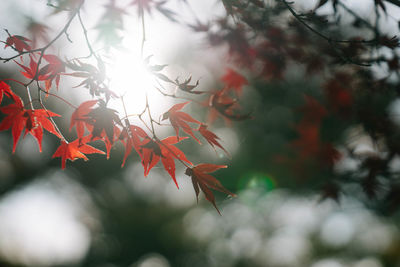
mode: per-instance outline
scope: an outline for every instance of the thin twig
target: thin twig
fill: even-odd
[[[144,12],[143,12],[141,17],[142,27],[142,36],[141,51],[141,57],[143,58],[144,45],[146,40],[145,22],[144,17]]]
[[[89,40],[87,30],[85,26],[81,17],[80,10],[78,12],[78,18],[83,31],[84,36],[86,41],[87,46],[89,50],[90,54],[86,57],[84,58],[88,58],[92,56],[93,54],[97,59],[97,57],[93,49]]]

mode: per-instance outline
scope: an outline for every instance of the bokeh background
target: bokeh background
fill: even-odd
[[[296,112],[286,106],[300,106],[303,100],[302,92],[318,92],[318,80],[306,79],[300,67],[294,66],[286,70],[284,82],[262,83],[255,81],[244,88],[243,109],[252,111],[253,119],[229,125],[219,120],[212,128],[233,158],[229,158],[221,151],[214,152],[208,145],[198,146],[188,141],[180,147],[193,162],[209,162],[229,165],[228,169],[217,172],[215,176],[230,190],[238,195],[235,199],[216,192],[217,200],[222,216],[201,196],[198,204],[189,177],[185,176],[183,166],[177,169],[178,190],[161,166],[156,166],[146,178],[138,156],[131,155],[125,168],[120,167],[124,153],[122,143],[114,147],[109,160],[100,155],[91,155],[89,161],[68,162],[66,170],[60,170],[60,160],[50,158],[58,145],[58,140],[49,135],[44,135],[43,152],[39,153],[36,142],[30,135],[20,140],[15,154],[11,154],[12,142],[9,130],[0,134],[0,266],[133,266],[137,267],[200,266],[256,266],[369,267],[400,266],[400,254],[399,215],[396,211],[389,213],[366,201],[361,189],[355,185],[349,184],[339,201],[323,198],[318,189],[325,177],[299,182],[276,162],[276,157],[294,137],[293,126],[298,119]],[[167,70],[169,75],[183,79],[192,75],[194,80],[200,79],[199,90],[208,90],[220,86],[220,79],[229,63],[226,57],[227,47],[211,47],[203,36],[158,14],[146,15],[146,38],[144,53],[157,63],[168,64]],[[125,95],[132,113],[144,108],[144,99],[139,97],[143,84],[138,85],[139,76],[135,70],[135,61],[139,55],[142,35],[140,22],[132,8],[124,22],[120,47],[108,49],[109,58],[107,64],[113,89]],[[56,34],[67,16],[63,13],[47,16],[53,11],[47,4],[53,1],[29,0],[2,0],[0,27],[21,35],[27,34],[26,27],[33,21],[48,24]],[[192,22],[195,18],[204,21],[225,15],[225,11],[220,1],[189,1],[190,8],[182,1],[170,1],[169,7],[177,12],[181,21]],[[80,29],[74,21],[68,33],[73,43],[64,40],[58,42],[53,52],[70,58],[78,52],[83,56],[87,54]],[[107,1],[88,1],[82,15],[88,26],[89,34],[98,49],[106,49],[96,34],[96,24]],[[59,94],[76,104],[91,96],[68,78],[63,79]],[[358,153],[375,153],[377,149],[368,138],[354,128],[349,130],[349,139]],[[149,99],[155,113],[161,114],[175,102],[152,92]],[[373,1],[346,1],[357,12],[369,20],[373,10]],[[397,22],[400,16],[397,9],[393,8],[381,27],[398,35]],[[339,174],[359,168],[360,162],[345,157],[334,166]],[[16,64],[0,64],[1,77],[14,78],[21,77]],[[68,119],[73,110],[50,99],[47,105]],[[296,8],[306,10],[315,5],[316,1],[296,1]],[[197,119],[204,119],[207,114],[202,110],[193,106],[190,111]],[[69,119],[56,120],[68,136]],[[396,115],[399,109],[396,99],[392,99],[390,109]],[[374,66],[377,77],[386,71],[383,67]],[[392,162],[392,170],[399,170],[400,160]],[[165,135],[174,134],[160,127],[156,130]],[[5,32],[0,32],[0,39],[5,40],[7,36]],[[6,49],[0,53],[8,56],[12,51]],[[320,12],[332,12],[329,6]],[[120,111],[120,104],[116,103],[113,107]]]

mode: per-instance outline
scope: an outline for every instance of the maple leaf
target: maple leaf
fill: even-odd
[[[89,136],[85,136],[85,137],[77,139],[69,143],[65,140],[61,140],[61,143],[51,158],[61,157],[61,165],[64,170],[66,166],[66,161],[68,158],[71,162],[79,158],[83,158],[86,162],[89,159],[84,154],[92,154],[94,153],[105,154],[104,152],[91,146],[86,143],[92,138]]]
[[[125,124],[129,127],[124,129],[121,133],[119,139],[121,139],[123,142],[125,146],[125,152],[122,165],[120,166],[122,167],[124,166],[127,158],[131,152],[133,147],[139,154],[140,152],[142,139],[147,138],[149,138],[145,131],[141,128],[137,126],[133,125],[130,125],[129,121]]]
[[[186,122],[201,124],[202,123],[193,118],[188,114],[180,111],[183,107],[189,103],[190,102],[183,102],[185,103],[180,103],[176,104],[163,114],[163,120],[168,119],[169,119],[174,129],[175,129],[177,138],[179,139],[179,128],[182,128],[182,130],[194,138],[197,142],[201,143],[199,139],[195,136],[191,128]]]
[[[108,4],[104,6],[105,13],[103,15],[99,20],[98,24],[94,27],[99,30],[99,34],[97,40],[103,40],[105,44],[110,45],[117,45],[122,39],[121,35],[120,35],[119,31],[123,30],[123,15],[125,15],[128,13],[124,9],[116,6],[115,0],[109,0]]]
[[[21,75],[22,73],[26,78],[30,79],[34,79],[38,81],[47,80],[49,76],[49,65],[46,66],[39,70],[38,75],[36,75],[38,68],[38,64],[33,58],[31,54],[30,56],[30,62],[29,67],[27,67],[15,61],[20,67],[24,69],[25,72],[21,71]]]
[[[47,55],[43,55],[43,58],[50,64],[48,64],[42,68],[47,70],[47,75],[45,83],[46,93],[50,90],[53,80],[55,80],[56,87],[58,90],[60,79],[61,73],[65,72],[65,63],[56,56],[54,55],[49,54]]]
[[[160,73],[164,68],[168,66],[168,65],[165,64],[161,65],[150,65],[150,60],[152,57],[152,55],[150,55],[143,62],[146,67],[147,70],[159,79],[165,82],[166,82],[174,84],[176,83],[173,81],[165,75],[161,73]]]
[[[198,130],[200,133],[214,149],[215,151],[215,146],[221,148],[229,157],[230,155],[223,147],[218,141],[220,138],[212,132],[207,129],[207,125],[203,124],[201,124],[198,129]]]
[[[85,63],[77,59],[65,63],[67,67],[75,71],[76,72],[65,74],[63,75],[68,75],[81,78],[85,78],[81,83],[74,87],[74,88],[82,86],[89,89],[90,94],[93,96],[98,96],[102,93],[105,93],[107,102],[110,97],[117,97],[117,95],[105,86],[104,83],[106,76],[106,72],[104,62],[99,58],[97,58],[97,67],[90,64]]]
[[[121,133],[121,131],[115,124],[114,126],[114,133],[113,138],[114,139],[110,140],[106,136],[94,138],[92,136],[92,140],[97,140],[99,139],[104,141],[106,149],[106,155],[108,160],[110,156],[111,149],[115,141],[117,141]]]
[[[192,77],[191,76],[183,82],[181,84],[178,79],[178,77],[175,81],[178,88],[183,91],[194,94],[198,94],[207,93],[203,91],[193,91],[193,89],[197,87],[199,85],[199,81],[198,79],[194,85],[189,85],[190,82]]]
[[[192,165],[192,163],[188,160],[183,152],[173,145],[177,143],[181,140],[188,138],[186,137],[182,137],[179,139],[174,136],[172,137],[168,137],[162,140],[154,140],[147,137],[142,143],[139,150],[139,154],[142,160],[142,164],[144,168],[144,175],[147,176],[152,168],[161,160],[165,170],[169,173],[178,189],[179,187],[175,175],[175,164],[174,159],[178,159]]]
[[[7,115],[0,124],[0,131],[10,129],[11,127],[13,139],[13,153],[15,152],[16,146],[19,138],[24,128],[25,128],[24,138],[29,132],[33,137],[35,137],[38,143],[40,152],[42,152],[42,146],[43,128],[49,132],[61,138],[60,134],[58,133],[53,124],[48,118],[50,117],[61,116],[50,111],[42,109],[32,110],[28,110],[24,109],[22,101],[18,101],[13,104],[0,108],[0,111]]]
[[[101,100],[92,100],[83,102],[71,115],[70,127],[70,131],[75,125],[78,138],[82,138],[84,134],[85,128],[91,132],[91,141],[98,140],[104,141],[106,147],[107,155],[107,159],[109,158],[111,149],[114,141],[118,140],[121,134],[121,130],[115,125],[114,121],[120,124],[118,116],[114,113],[117,111],[105,108],[105,102]],[[92,108],[95,104],[99,104],[99,108]]]
[[[9,85],[6,83],[2,81],[0,81],[0,102],[1,104],[4,95],[8,96],[10,98],[14,99],[14,101],[16,101],[15,99],[20,98],[12,92]]]
[[[13,36],[9,36],[6,41],[5,47],[6,49],[9,45],[19,52],[23,52],[23,50],[27,50],[25,51],[31,50],[31,46],[27,43],[30,42],[31,42],[31,40],[22,36],[18,35],[11,35]]]
[[[215,198],[211,190],[212,189],[225,193],[233,197],[237,196],[232,193],[224,187],[222,185],[217,179],[209,174],[218,170],[222,168],[227,168],[227,165],[203,164],[199,164],[191,168],[187,168],[185,172],[186,175],[191,176],[192,182],[196,195],[197,201],[200,190],[203,192],[207,200],[212,203],[220,215],[221,214],[215,203]]]
[[[235,90],[237,96],[240,96],[242,93],[242,89],[243,85],[249,84],[246,78],[234,70],[230,68],[228,68],[224,76],[221,77],[221,79],[225,84],[228,88],[231,88]]]
[[[93,125],[92,134],[92,140],[97,137],[103,137],[105,133],[105,135],[112,144],[113,142],[114,138],[114,127],[115,123],[122,125],[121,124],[118,115],[115,113],[119,113],[116,110],[107,108],[106,103],[102,100],[98,100],[98,107],[91,110],[86,116],[86,122]]]
[[[92,111],[92,107],[99,102],[97,101],[99,100],[89,100],[91,101],[86,101],[79,105],[79,107],[72,113],[70,123],[70,131],[75,125],[78,139],[83,137],[84,133],[85,126],[90,130],[92,129],[92,125],[88,123],[88,117],[87,119],[88,114]]]
[[[211,94],[206,104],[213,108],[209,115],[209,123],[212,123],[217,117],[218,113],[222,115],[226,122],[229,124],[230,120],[239,121],[251,118],[250,113],[246,114],[242,114],[237,111],[240,109],[237,99],[228,94],[226,86],[225,88],[216,92]]]

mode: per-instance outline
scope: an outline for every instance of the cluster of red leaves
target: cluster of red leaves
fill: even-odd
[[[11,98],[15,103],[0,108],[0,111],[7,116],[0,122],[0,131],[10,129],[12,130],[13,142],[13,153],[15,151],[18,140],[24,128],[25,128],[24,138],[29,133],[36,138],[39,146],[39,150],[42,151],[42,145],[43,129],[59,137],[61,137],[52,123],[49,118],[60,115],[53,112],[43,109],[29,110],[24,108],[22,100],[15,94],[11,90],[8,84],[0,81],[1,95],[0,100],[4,94]]]
[[[154,131],[143,121],[144,127],[133,125],[125,116],[122,120],[117,111],[109,108],[108,103],[112,98],[119,97],[108,88],[105,64],[102,59],[92,48],[79,12],[84,2],[73,0],[59,0],[55,6],[55,14],[62,10],[70,10],[71,16],[63,31],[52,41],[47,35],[51,28],[31,19],[27,31],[32,35],[31,39],[18,35],[9,34],[4,48],[12,49],[19,54],[4,61],[13,60],[22,69],[20,73],[28,80],[24,83],[17,80],[12,80],[25,87],[28,93],[28,103],[24,104],[22,99],[10,89],[10,85],[0,82],[0,103],[4,96],[10,99],[11,104],[1,107],[0,110],[5,116],[0,123],[0,131],[11,129],[13,140],[13,151],[14,153],[19,139],[25,128],[24,138],[29,132],[37,141],[41,152],[44,131],[48,131],[60,139],[60,145],[53,154],[53,158],[61,158],[61,168],[65,170],[68,160],[73,161],[77,159],[89,160],[86,154],[105,154],[109,159],[113,145],[120,141],[126,149],[121,166],[124,166],[130,154],[135,151],[142,163],[145,176],[149,175],[151,169],[160,162],[179,189],[176,177],[176,162],[182,163],[187,169],[186,174],[192,177],[193,185],[197,198],[200,188],[211,203],[216,207],[215,199],[211,189],[231,195],[210,173],[226,166],[203,163],[195,166],[178,147],[178,143],[190,137],[200,144],[202,138],[215,150],[220,149],[229,156],[228,152],[223,146],[219,137],[209,129],[208,125],[194,118],[183,110],[191,101],[174,104],[162,114],[162,119],[167,120],[175,132],[174,136],[159,139]],[[149,65],[149,56],[145,61],[149,70],[158,80],[174,85],[176,89],[185,94],[207,96],[202,106],[209,110],[209,125],[219,116],[227,122],[247,119],[251,116],[244,112],[239,104],[239,100],[242,95],[243,87],[249,83],[245,77],[232,68],[228,68],[221,78],[222,85],[219,90],[209,92],[197,90],[199,80],[193,82],[191,76],[182,82],[177,78],[173,80],[161,72],[166,65]],[[137,8],[139,18],[143,17],[146,12],[150,14],[156,11],[162,14],[172,21],[177,21],[177,15],[167,8],[167,0],[133,0],[125,7],[120,6],[115,0],[109,0],[104,7],[104,12],[95,27],[98,33],[98,39],[111,46],[120,39],[120,33],[124,28],[124,16],[128,15],[131,7]],[[67,30],[75,15],[79,18],[91,56],[95,59],[97,64],[87,63],[84,58],[68,60],[63,60],[58,56],[47,52],[52,43]],[[77,138],[68,142],[52,118],[61,116],[45,108],[41,99],[41,92],[46,93],[46,97],[53,96],[63,101],[75,109],[70,117],[69,130],[75,129]],[[94,99],[81,103],[76,107],[50,90],[54,89],[58,90],[62,76],[80,79],[76,87],[86,87]],[[239,27],[225,31],[226,36],[231,42],[230,53],[251,50],[244,37],[244,29]],[[93,141],[104,142],[106,152],[89,145]],[[38,89],[38,99],[31,99],[29,85]],[[37,49],[38,41],[44,41],[48,44]],[[255,0],[250,4],[260,6],[262,2]],[[221,20],[221,25],[229,26],[226,21]],[[35,107],[36,100],[41,108]],[[179,136],[183,133],[188,136]]]
[[[62,169],[66,168],[66,160],[88,159],[85,154],[100,153],[109,157],[114,143],[121,142],[125,149],[122,166],[124,166],[130,154],[135,151],[143,166],[145,176],[149,175],[152,168],[161,163],[178,188],[175,162],[181,162],[186,168],[186,174],[191,177],[196,196],[202,191],[218,211],[212,189],[231,195],[210,173],[226,167],[225,165],[203,164],[193,165],[178,147],[181,141],[191,138],[200,144],[203,137],[213,149],[220,149],[229,155],[218,136],[210,130],[206,124],[194,118],[183,110],[190,102],[176,103],[162,114],[162,119],[167,120],[175,132],[174,136],[159,139],[149,125],[142,121],[146,128],[131,124],[127,116],[121,119],[117,111],[108,107],[108,100],[119,97],[108,88],[105,64],[93,49],[79,13],[84,1],[78,0],[58,0],[54,13],[64,10],[71,11],[71,19],[58,36],[67,35],[67,28],[77,13],[91,54],[98,64],[90,64],[83,58],[62,61],[57,55],[47,53],[47,49],[58,37],[50,41],[47,35],[49,27],[35,21],[30,22],[28,29],[32,37],[8,34],[4,47],[16,51],[18,55],[2,61],[13,60],[22,69],[21,74],[30,81],[24,83],[17,81],[29,91],[28,85],[33,83],[38,86],[40,108],[35,110],[29,95],[29,102],[25,105],[20,97],[11,90],[8,84],[0,81],[0,104],[5,95],[12,103],[0,108],[4,116],[0,124],[0,130],[12,129],[13,152],[24,129],[24,137],[29,133],[35,138],[41,152],[44,129],[60,139],[60,145],[52,157],[60,157]],[[265,83],[285,79],[286,71],[291,64],[303,65],[306,75],[322,74],[328,67],[327,61],[333,65],[340,63],[357,63],[368,50],[368,43],[392,49],[399,46],[399,38],[381,35],[373,42],[366,42],[359,36],[345,42],[336,42],[328,36],[325,45],[315,45],[309,34],[303,34],[307,23],[323,19],[314,14],[297,14],[286,1],[281,2],[267,10],[263,2],[259,0],[240,1],[222,0],[228,15],[213,22],[187,24],[194,31],[206,34],[211,45],[227,45],[229,58],[236,68],[228,68],[219,80],[222,84],[219,89],[210,92],[197,90],[200,81],[193,82],[191,76],[182,82],[177,78],[173,80],[161,72],[167,65],[149,65],[150,56],[145,61],[149,71],[160,81],[176,86],[174,95],[163,94],[179,99],[175,92],[207,98],[201,104],[209,110],[208,125],[221,117],[227,124],[251,118],[250,114],[244,111],[240,104],[243,93],[243,87],[249,84],[248,80],[235,69],[244,69]],[[304,106],[297,110],[303,115],[293,128],[299,136],[288,145],[294,152],[293,167],[301,173],[308,160],[314,160],[320,167],[332,169],[340,155],[333,144],[321,139],[322,121],[329,116],[347,117],[352,114],[353,97],[349,85],[353,80],[349,74],[336,72],[334,76],[325,80],[322,86],[325,99],[320,102],[306,95]],[[159,12],[172,21],[177,21],[177,15],[167,8],[167,0],[131,0],[124,8],[115,0],[107,0],[103,13],[95,26],[99,40],[111,46],[119,42],[124,25],[124,17],[130,13],[129,8],[136,9],[144,24],[144,15]],[[68,143],[52,119],[61,116],[43,107],[39,92],[44,91],[48,97],[52,88],[59,88],[61,77],[65,75],[81,79],[76,87],[86,87],[94,99],[81,103],[72,113],[69,130],[76,129],[76,139]],[[270,23],[263,12],[267,11],[278,14],[289,10],[297,20],[281,27]],[[378,59],[387,62],[391,72],[399,72],[400,66],[398,56],[389,59]],[[88,144],[95,140],[104,142],[106,153]],[[375,6],[387,12],[383,1],[375,0]],[[39,39],[48,43],[41,48],[36,48]],[[315,10],[325,4],[327,0],[320,0]],[[29,64],[23,61],[23,55],[29,55]],[[331,1],[335,10],[339,1]],[[187,135],[180,137],[180,131]],[[153,120],[147,107],[152,124]]]
[[[180,129],[200,144],[200,140],[194,133],[198,132],[214,150],[218,147],[229,155],[226,149],[221,145],[219,137],[208,129],[207,125],[201,122],[182,110],[190,102],[176,103],[162,115],[163,121],[168,119],[177,136],[171,136],[160,140],[153,134],[153,138],[140,126],[131,124],[128,119],[121,120],[116,110],[110,109],[107,105],[109,97],[113,95],[104,84],[105,74],[103,63],[99,59],[97,67],[77,60],[65,62],[55,55],[29,53],[29,64],[25,65],[21,57],[21,62],[14,61],[22,69],[21,73],[25,78],[43,85],[48,96],[53,86],[58,89],[61,75],[65,75],[84,79],[78,86],[86,86],[93,96],[104,94],[107,102],[100,98],[83,102],[73,112],[70,119],[70,131],[75,128],[77,138],[69,143],[59,130],[52,118],[61,116],[46,109],[34,109],[32,103],[27,103],[31,108],[27,109],[19,96],[13,92],[8,84],[0,81],[0,103],[4,96],[10,98],[13,103],[0,108],[1,112],[7,116],[0,122],[0,130],[6,130],[11,128],[13,139],[13,151],[14,153],[22,132],[25,128],[24,138],[29,133],[37,140],[40,152],[42,149],[43,129],[60,138],[60,145],[53,154],[53,158],[61,157],[61,168],[65,170],[67,160],[73,161],[77,159],[89,160],[85,154],[106,154],[109,159],[111,149],[116,142],[122,142],[125,148],[125,152],[122,164],[124,166],[129,155],[134,150],[140,158],[144,169],[144,176],[148,175],[151,169],[161,161],[165,170],[171,177],[175,184],[179,188],[175,173],[176,169],[175,164],[177,160],[187,167],[186,174],[192,177],[193,185],[198,198],[199,188],[203,191],[207,199],[216,207],[215,199],[211,189],[234,195],[223,187],[220,182],[207,173],[227,166],[208,164],[194,165],[176,145],[189,137],[180,136]],[[238,106],[236,97],[242,95],[242,87],[248,82],[244,77],[232,69],[228,69],[226,73],[221,79],[225,85],[223,89],[210,95],[213,101],[208,106],[211,111],[216,111],[228,119],[244,119],[243,115],[235,114]],[[159,72],[165,65],[149,66],[156,76],[162,80],[174,84],[182,91],[193,94],[203,94],[204,92],[194,90],[199,84],[198,80],[194,85],[190,85],[191,77],[181,83],[176,78],[175,82]],[[105,143],[106,153],[88,144],[96,139]],[[66,73],[66,68],[72,69],[73,73]],[[9,44],[21,48],[19,44]],[[22,82],[16,81],[20,84],[26,86]]]
[[[179,136],[180,128],[198,142],[201,142],[195,135],[193,131],[199,131],[209,144],[213,146],[217,146],[226,151],[218,141],[218,137],[213,133],[207,129],[205,125],[193,118],[187,113],[179,111],[190,102],[179,103],[172,106],[163,116],[164,119],[169,119],[176,132],[176,136],[172,136],[161,140],[155,137],[150,137],[145,130],[136,125],[131,125],[129,121],[125,119],[125,126],[119,121],[116,111],[106,107],[104,102],[96,100],[91,100],[83,103],[75,110],[71,117],[70,129],[76,127],[78,139],[73,142],[72,148],[75,152],[92,153],[101,153],[97,150],[85,145],[88,141],[97,140],[104,140],[107,150],[107,155],[109,155],[111,147],[115,141],[121,141],[125,148],[125,153],[122,166],[124,166],[129,155],[134,149],[139,156],[144,169],[144,175],[147,176],[152,168],[157,165],[160,161],[166,171],[171,177],[178,188],[179,188],[175,173],[175,160],[181,161],[188,169],[193,165],[182,151],[175,146],[179,142],[188,138]],[[216,207],[215,200],[212,193],[209,189],[202,189],[208,199]],[[224,192],[228,192],[220,183],[217,190]],[[187,122],[198,124],[200,128],[192,128]],[[62,159],[65,163],[66,159],[73,160],[73,157],[63,155]],[[216,190],[216,187],[211,185],[202,185],[202,188],[206,188],[210,187]],[[84,137],[85,128],[91,133]],[[87,159],[82,154],[78,154],[77,158],[82,158]],[[60,152],[53,155],[60,156]],[[61,145],[66,147],[66,143]],[[206,166],[211,164],[202,164]]]

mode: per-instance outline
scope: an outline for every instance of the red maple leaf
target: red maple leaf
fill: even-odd
[[[213,109],[210,110],[208,121],[210,124],[216,120],[218,114],[222,115],[227,124],[230,124],[231,120],[235,121],[239,121],[251,118],[250,113],[246,114],[242,114],[240,111],[241,108],[236,98],[232,97],[228,92],[227,87],[226,87],[221,90],[215,92],[215,93],[211,94],[206,104]]]
[[[66,160],[68,159],[72,161],[73,161],[79,158],[83,158],[86,162],[89,159],[82,153],[89,154],[97,153],[101,154],[105,154],[104,152],[91,146],[86,143],[90,141],[90,136],[85,136],[85,137],[77,139],[72,142],[69,143],[65,140],[61,140],[61,143],[53,155],[52,158],[61,157],[62,170],[63,169],[65,169],[66,165]]]
[[[75,125],[76,129],[77,135],[78,138],[82,138],[84,134],[85,127],[85,125],[88,130],[92,130],[92,125],[88,123],[87,116],[92,110],[92,107],[99,101],[95,100],[89,100],[91,101],[86,101],[79,105],[79,107],[72,113],[70,123],[70,131]]]
[[[30,62],[29,67],[27,67],[15,61],[20,67],[24,69],[24,71],[21,71],[21,75],[22,73],[26,78],[30,79],[34,79],[39,81],[46,80],[48,79],[49,71],[49,67],[48,65],[39,70],[37,77],[36,78],[36,74],[38,69],[38,64],[33,58],[31,54],[30,56]]]
[[[204,164],[200,164],[191,168],[187,168],[185,172],[186,175],[191,176],[192,182],[196,195],[197,201],[200,189],[205,195],[206,199],[214,205],[219,214],[221,214],[217,207],[215,202],[215,198],[211,190],[212,189],[222,192],[234,197],[236,195],[232,193],[224,187],[222,185],[217,179],[209,174],[218,170],[222,168],[227,168],[227,165]]]
[[[193,118],[188,114],[180,111],[183,107],[189,103],[190,102],[185,102],[183,103],[176,104],[163,114],[163,120],[168,119],[169,119],[174,129],[175,129],[177,138],[179,139],[179,128],[182,128],[183,131],[187,133],[194,138],[197,142],[201,143],[199,139],[195,136],[191,128],[186,122],[201,124],[202,123]]]
[[[249,84],[246,78],[234,70],[230,68],[228,68],[224,76],[221,77],[221,79],[225,84],[228,88],[235,90],[237,96],[240,96],[242,93],[242,89],[243,85]]]
[[[70,127],[70,131],[75,125],[76,129],[78,138],[82,138],[86,129],[91,132],[91,141],[97,140],[101,140],[105,143],[107,154],[107,159],[109,158],[111,149],[114,142],[120,138],[121,134],[121,130],[116,126],[114,122],[120,124],[118,116],[116,115],[116,111],[111,109],[106,108],[104,101],[100,100],[91,100],[84,102],[75,110],[71,116]],[[95,104],[99,104],[100,107],[92,108]]]
[[[13,47],[19,52],[23,52],[23,50],[27,50],[25,51],[31,50],[31,46],[27,43],[30,42],[31,42],[31,40],[22,36],[18,35],[12,35],[7,38],[5,48],[9,47],[7,46],[11,46]]]
[[[53,124],[48,118],[50,117],[61,116],[50,111],[42,109],[32,110],[28,110],[24,109],[22,101],[18,101],[13,104],[0,108],[1,112],[7,115],[0,124],[0,131],[10,129],[11,127],[13,139],[13,153],[15,152],[16,146],[19,138],[24,128],[25,128],[25,132],[24,137],[29,133],[34,137],[35,137],[38,143],[40,152],[42,151],[42,146],[43,128],[49,132],[61,138],[60,134],[58,133]]]
[[[203,124],[201,124],[198,129],[198,130],[200,133],[214,149],[215,151],[215,146],[221,148],[229,157],[230,155],[223,147],[218,141],[220,138],[212,132],[207,129],[207,125]]]
[[[1,104],[4,95],[8,96],[10,98],[14,99],[14,101],[18,101],[17,98],[20,98],[12,92],[9,85],[6,83],[2,81],[0,81],[0,102]]]
[[[100,140],[101,140],[105,143],[107,159],[109,159],[112,146],[113,146],[114,142],[119,140],[119,137],[121,133],[121,130],[115,125],[114,124],[113,137],[110,141],[108,138],[104,133],[99,137],[93,137],[91,134],[91,141]]]
[[[55,80],[56,87],[58,90],[59,86],[60,78],[62,73],[65,72],[65,63],[60,59],[57,56],[48,54],[49,55],[43,55],[43,58],[50,64],[48,64],[42,68],[46,69],[48,74],[45,83],[46,93],[50,90],[53,80]]]
[[[173,145],[177,143],[181,140],[188,138],[186,137],[181,137],[179,140],[178,137],[172,136],[174,137],[168,137],[162,140],[154,140],[147,137],[142,143],[139,150],[139,154],[142,159],[142,164],[144,168],[144,175],[147,176],[152,168],[159,162],[160,158],[165,169],[170,175],[178,188],[179,188],[175,175],[175,164],[174,159],[178,159],[192,165],[192,164],[186,157],[184,153]]]
[[[137,126],[133,125],[130,125],[128,121],[127,125],[130,127],[128,129],[124,128],[124,129],[121,133],[120,138],[124,144],[125,148],[125,152],[123,160],[122,167],[124,166],[127,158],[131,152],[133,147],[139,154],[142,139],[147,138],[149,138],[145,131],[141,128]]]

